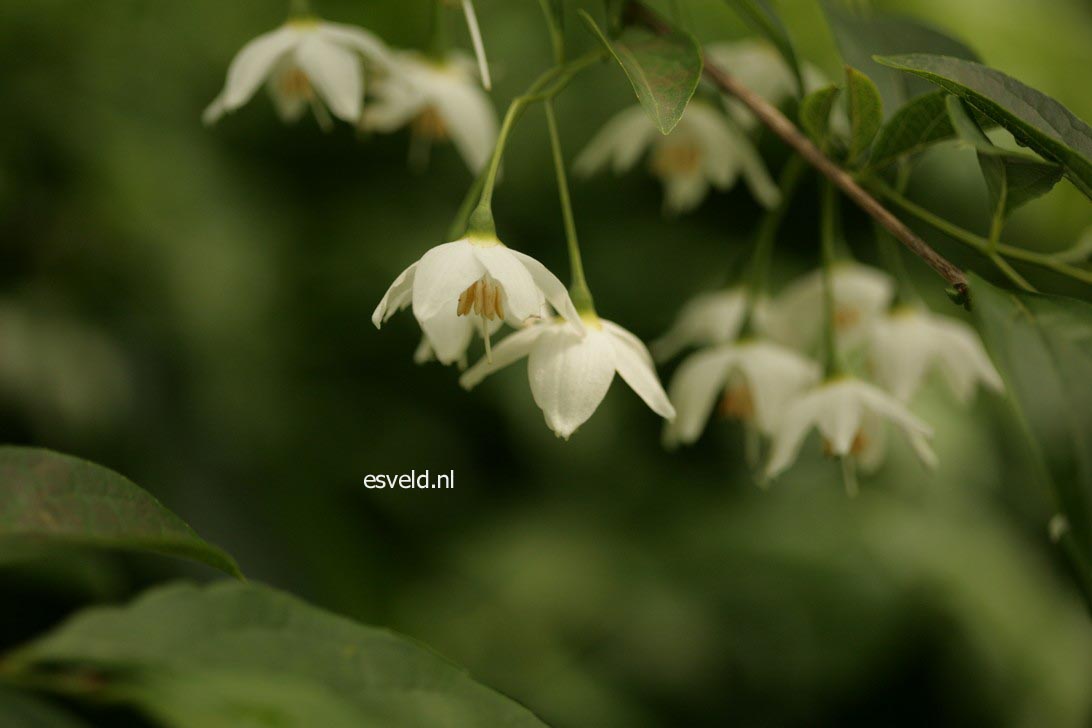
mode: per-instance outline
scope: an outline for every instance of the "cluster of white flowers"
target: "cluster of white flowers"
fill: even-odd
[[[565,439],[590,418],[604,398],[617,373],[653,411],[667,420],[663,439],[669,447],[697,441],[715,409],[746,424],[751,445],[770,439],[764,477],[775,477],[792,464],[811,429],[819,430],[827,453],[869,470],[882,462],[887,422],[898,427],[924,462],[932,465],[931,428],[909,411],[908,404],[932,368],[940,368],[958,399],[966,402],[979,382],[998,390],[1002,384],[972,328],[916,307],[892,307],[896,285],[886,273],[855,263],[842,263],[829,270],[831,307],[828,321],[824,277],[819,270],[787,286],[778,297],[753,299],[744,287],[699,295],[685,306],[673,327],[651,347],[662,362],[697,347],[678,368],[668,394],[660,384],[649,349],[629,331],[597,316],[580,274],[576,306],[564,284],[539,261],[502,243],[495,232],[489,201],[503,146],[492,106],[482,87],[488,72],[471,4],[463,0],[479,59],[479,76],[470,59],[453,51],[440,60],[414,51],[392,50],[367,30],[301,17],[248,43],[232,62],[224,89],[204,114],[208,124],[245,104],[265,82],[283,119],[294,122],[310,107],[323,126],[333,117],[380,133],[410,127],[417,143],[451,139],[473,171],[489,168],[488,189],[461,239],[433,247],[397,277],[371,316],[377,329],[399,310],[410,307],[424,335],[414,359],[461,367],[461,385],[470,390],[489,375],[526,357],[532,395],[552,430]],[[640,107],[626,109],[608,123],[576,159],[576,170],[587,175],[609,165],[618,173],[631,168],[650,149],[650,171],[665,184],[665,210],[680,213],[698,206],[711,188],[728,189],[740,176],[763,207],[776,207],[782,197],[749,136],[756,122],[738,103],[716,104],[694,100],[672,134],[661,135]],[[787,67],[767,45],[750,42],[714,45],[706,50],[772,103],[793,95],[794,81]],[[828,372],[812,357],[829,325],[839,354],[865,361],[872,381]],[[476,337],[484,341],[485,357],[467,369],[467,352]],[[824,82],[817,70],[804,68],[805,86],[815,88]],[[494,347],[490,340],[506,324],[515,330]]]
[[[432,143],[451,140],[473,172],[482,169],[496,140],[498,123],[495,112],[474,71],[472,61],[455,49],[438,59],[415,51],[392,50],[377,36],[361,28],[305,17],[293,18],[279,28],[258,37],[244,46],[229,66],[224,89],[204,112],[205,123],[210,125],[249,102],[264,83],[282,120],[295,123],[310,108],[321,126],[328,129],[334,117],[365,130],[384,133],[410,127],[415,149],[428,149]],[[365,105],[365,91],[372,98]]]
[[[672,328],[652,346],[662,360],[672,357],[689,347],[699,347],[680,364],[668,389],[679,416],[665,428],[664,442],[670,446],[696,442],[716,407],[721,415],[735,419],[772,441],[763,477],[773,478],[792,466],[810,430],[818,429],[827,455],[847,458],[867,472],[876,469],[884,459],[887,423],[897,426],[926,466],[936,464],[929,442],[933,430],[910,411],[909,404],[933,368],[940,370],[958,401],[967,402],[978,383],[1000,392],[1002,382],[972,327],[958,320],[935,314],[920,306],[892,306],[896,284],[887,274],[864,265],[846,262],[836,265],[831,272],[835,342],[841,353],[861,359],[871,381],[856,376],[838,375],[824,380],[822,367],[813,358],[824,325],[823,284],[820,270],[789,284],[776,298],[748,301],[748,293],[740,288],[700,295],[684,307]],[[752,310],[752,333],[740,336],[748,309]]]

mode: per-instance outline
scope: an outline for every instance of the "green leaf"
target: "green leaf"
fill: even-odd
[[[49,703],[31,695],[0,687],[0,726],[7,728],[85,728],[86,724]]]
[[[244,717],[259,725],[416,727],[420,726],[540,728],[544,725],[523,707],[472,680],[466,672],[431,651],[389,631],[363,626],[271,589],[252,584],[225,582],[208,587],[174,585],[152,591],[128,606],[86,609],[52,632],[8,656],[5,664],[19,676],[31,675],[44,680],[55,671],[93,669],[100,677],[97,698],[123,701],[177,726],[237,726]]]
[[[839,88],[833,84],[807,94],[801,103],[800,112],[800,119],[802,127],[807,134],[818,146],[823,147],[827,142],[829,135],[831,112],[840,92]]]
[[[1092,304],[1070,298],[999,290],[975,276],[972,281],[974,308],[983,339],[1008,388],[1045,468],[1045,475],[1052,486],[1059,510],[1069,524],[1066,539],[1076,564],[1088,578],[1092,578],[1087,570],[1092,564],[1092,386]]]
[[[822,5],[844,62],[868,75],[876,84],[886,110],[890,114],[910,100],[932,90],[928,83],[898,73],[875,62],[873,56],[921,52],[934,53],[975,60],[979,58],[969,47],[938,29],[915,19],[891,15],[873,14],[862,16],[849,11],[844,4],[835,0],[823,0]]]
[[[849,159],[851,163],[870,146],[881,126],[883,118],[882,100],[875,84],[869,77],[849,65],[845,67],[847,96],[851,132],[850,136]]]
[[[241,574],[234,560],[223,551],[201,539],[189,526],[145,491],[122,476],[96,464],[43,449],[0,446],[0,550],[25,552],[28,547],[51,547],[67,545],[102,547],[151,552],[195,560],[241,578]]]
[[[974,119],[967,105],[958,96],[948,96],[946,103],[950,120],[960,139],[975,148],[991,200],[991,207],[1002,220],[1014,209],[1050,191],[1061,178],[1063,169],[1058,165],[1043,161],[1021,152],[1004,149],[993,144]]]
[[[954,94],[1013,134],[1017,142],[1032,149],[1046,159],[1056,162],[1064,168],[1065,175],[1087,196],[1092,200],[1092,128],[1055,100],[999,71],[980,64],[959,59],[923,54],[914,54],[876,59],[883,64],[926,79]]]
[[[947,94],[943,92],[935,92],[918,97],[903,105],[880,130],[877,136],[870,161],[870,167],[879,169],[903,157],[915,154],[938,142],[950,139],[955,133],[950,122],[945,101]]]
[[[585,11],[581,10],[580,15],[622,68],[632,85],[638,99],[663,134],[669,134],[678,123],[697,88],[702,72],[702,58],[699,46],[690,34],[673,27],[669,33],[661,35],[642,27],[628,26],[615,39],[608,38]]]
[[[802,94],[805,87],[798,58],[787,30],[780,18],[767,0],[726,0],[745,21],[769,40],[778,50],[787,63],[797,84],[798,94]]]

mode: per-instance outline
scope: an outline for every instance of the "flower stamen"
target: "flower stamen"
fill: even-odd
[[[446,141],[450,136],[447,124],[443,117],[434,106],[430,105],[424,108],[414,119],[411,124],[411,132],[415,136],[434,141]]]
[[[660,144],[654,150],[651,158],[650,167],[653,174],[662,179],[685,176],[695,173],[700,170],[702,159],[702,151],[696,144],[688,143]]]
[[[296,100],[304,100],[311,101],[314,97],[314,89],[307,75],[299,67],[291,67],[281,73],[277,83],[280,91],[285,97]]]
[[[457,316],[465,316],[473,313],[485,320],[503,319],[505,315],[502,300],[502,287],[487,276],[483,276],[468,287],[459,297],[457,311]]]
[[[750,421],[754,418],[755,412],[754,402],[749,388],[743,384],[735,384],[727,388],[718,406],[718,414],[723,418],[737,419],[745,422]]]

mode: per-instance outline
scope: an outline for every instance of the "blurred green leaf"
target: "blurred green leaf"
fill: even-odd
[[[822,5],[836,42],[845,63],[866,73],[875,83],[888,113],[892,113],[912,98],[927,93],[931,90],[927,83],[896,73],[873,60],[874,55],[892,55],[908,53],[933,53],[975,60],[979,58],[972,49],[938,29],[919,20],[904,17],[878,14],[857,15],[837,0],[823,0]]]
[[[0,523],[0,552],[13,549],[24,555],[28,547],[44,546],[81,545],[151,552],[195,560],[241,578],[238,566],[228,554],[203,540],[184,522],[145,491],[121,475],[93,463],[44,449],[6,446],[0,448]]]
[[[767,0],[726,0],[745,21],[771,41],[783,57],[792,73],[797,86],[797,94],[802,94],[805,87],[800,68],[800,64],[790,37],[783,22]]]
[[[809,137],[820,147],[824,146],[829,136],[831,112],[841,89],[832,84],[809,93],[801,102],[800,115],[801,125]]]
[[[961,98],[1013,134],[1017,142],[1062,165],[1066,176],[1087,196],[1092,200],[1092,129],[1056,100],[999,71],[977,63],[954,58],[919,53],[892,57],[876,58],[883,64],[929,80]]]
[[[1067,525],[1061,535],[1070,546],[1072,555],[1088,586],[1092,585],[1092,458],[1092,340],[1092,304],[1058,296],[1003,291],[976,277],[972,288],[977,320],[987,348],[1002,374],[1046,470],[1056,496],[1057,506]]]
[[[896,161],[901,157],[908,156],[923,150],[934,143],[951,138],[955,133],[950,122],[945,101],[947,94],[943,92],[935,92],[918,97],[902,105],[878,132],[870,161],[871,168],[878,169]]]
[[[56,707],[34,696],[6,688],[0,686],[0,726],[7,728],[81,728],[87,724]]]
[[[627,26],[616,38],[608,38],[586,11],[580,11],[581,17],[619,64],[630,81],[638,99],[662,133],[666,135],[676,127],[699,83],[702,71],[702,56],[697,42],[689,33],[673,27],[669,33],[657,34],[643,27]]]
[[[523,707],[472,680],[464,671],[423,647],[386,630],[367,627],[316,608],[283,593],[258,585],[227,582],[205,587],[174,585],[152,591],[128,606],[85,610],[51,633],[10,654],[6,664],[17,675],[37,674],[37,668],[92,668],[102,673],[101,697],[133,704],[152,715],[170,718],[171,724],[188,726],[229,725],[244,717],[255,725],[296,726],[328,725],[401,727],[418,726],[541,728],[542,723]]]
[[[1014,209],[1049,192],[1061,178],[1063,169],[1058,165],[1043,161],[1021,152],[1004,149],[993,144],[973,118],[970,109],[959,97],[950,95],[945,101],[951,123],[959,138],[976,149],[980,166],[990,195],[991,207],[1002,220]]]
[[[874,139],[882,124],[883,116],[882,100],[875,84],[870,78],[848,64],[845,69],[847,97],[850,125],[849,159],[851,163],[855,160],[867,149]]]

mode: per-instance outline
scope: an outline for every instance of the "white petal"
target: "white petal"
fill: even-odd
[[[529,381],[534,399],[543,412],[548,425],[556,434],[566,439],[594,413],[608,391],[615,372],[614,351],[607,334],[600,331],[589,330],[586,336],[581,337],[567,326],[555,324],[541,335],[529,354]]]
[[[486,94],[479,87],[457,78],[448,83],[440,94],[434,96],[434,101],[446,123],[453,142],[471,170],[477,172],[482,170],[491,157],[498,136],[498,123],[495,109]]]
[[[684,175],[673,175],[663,179],[664,189],[664,210],[670,214],[679,214],[688,212],[699,206],[706,196],[709,188],[707,180],[699,171]]]
[[[774,432],[790,401],[818,383],[821,376],[821,369],[818,364],[785,347],[769,342],[760,341],[742,344],[736,365],[743,374],[749,389],[754,409],[755,422],[760,430],[768,435]]]
[[[836,456],[850,455],[855,440],[860,431],[864,409],[858,398],[842,383],[824,385],[823,405],[816,417],[816,425],[825,439],[830,453]]]
[[[360,27],[344,24],[323,21],[319,23],[317,31],[324,39],[358,52],[370,60],[386,67],[391,64],[391,52],[383,41],[376,35]]]
[[[663,388],[653,367],[651,357],[641,344],[643,352],[635,349],[631,341],[626,337],[620,336],[612,329],[604,328],[614,348],[616,370],[623,379],[654,412],[669,420],[675,419],[676,411]],[[623,329],[624,333],[633,338],[633,335]]]
[[[922,462],[931,468],[936,466],[937,459],[929,443],[933,433],[932,428],[915,416],[900,402],[876,387],[861,381],[853,381],[845,385],[853,388],[860,401],[870,411],[890,421],[900,428]]]
[[[360,61],[352,52],[316,34],[306,36],[295,52],[295,59],[333,115],[350,123],[358,122],[361,114],[363,93],[363,78]]]
[[[740,289],[735,288],[699,294],[684,305],[672,326],[664,335],[652,343],[652,350],[657,360],[664,361],[671,359],[686,347],[704,345],[729,343],[738,336],[746,310],[747,302],[746,294]]]
[[[459,382],[462,387],[468,390],[473,389],[486,377],[528,355],[533,345],[549,324],[534,324],[521,329],[509,335],[492,347],[492,359],[484,357],[475,364],[461,376]]]
[[[435,316],[441,308],[446,307],[456,310],[459,296],[473,283],[481,278],[486,272],[474,253],[472,244],[464,240],[439,245],[431,249],[418,261],[413,290],[413,312],[419,321]]]
[[[665,427],[664,437],[666,445],[689,444],[698,439],[711,415],[715,405],[725,387],[731,363],[736,359],[736,353],[731,346],[722,346],[711,349],[700,351],[685,359],[676,371],[669,386],[670,399],[677,408],[677,418]]]
[[[275,30],[260,36],[250,42],[236,55],[228,69],[225,86],[220,95],[205,112],[205,123],[214,123],[223,113],[233,111],[249,101],[281,57],[294,47],[301,39],[301,32],[288,24]]]
[[[647,362],[648,366],[654,368],[654,362],[648,349],[642,340],[631,332],[613,322],[601,319],[599,322],[603,329],[627,346],[642,359]]]
[[[413,356],[414,363],[423,364],[435,359],[435,354],[430,344],[427,336],[422,336],[418,346]]]
[[[523,264],[546,299],[557,312],[579,331],[583,332],[585,328],[580,316],[576,309],[564,284],[538,260],[530,256],[515,250],[509,249],[512,255]]]
[[[544,297],[530,273],[519,258],[515,257],[510,249],[503,245],[471,246],[479,262],[503,288],[505,296],[504,306],[507,314],[517,321],[522,322],[540,312]]]
[[[306,98],[298,94],[286,94],[283,90],[282,76],[297,69],[291,56],[286,56],[280,60],[267,81],[267,87],[279,117],[286,123],[296,123],[307,110],[308,102]]]
[[[476,316],[458,316],[456,305],[442,307],[433,317],[418,321],[438,361],[445,365],[450,365],[464,358],[476,331],[476,325],[480,325],[481,318]]]
[[[391,285],[372,314],[372,321],[377,329],[396,312],[410,304],[412,297],[415,274],[418,263],[415,262],[402,272]]]
[[[770,455],[765,474],[769,478],[775,477],[785,470],[794,462],[807,435],[814,425],[825,404],[824,388],[818,388],[791,402],[781,418],[774,435]]]
[[[367,104],[363,112],[362,124],[366,129],[387,133],[397,130],[408,124],[424,109],[427,100],[421,93],[411,86],[399,80],[388,78],[373,85],[370,90],[376,97]]]
[[[574,171],[581,176],[589,176],[610,164],[613,157],[613,170],[615,174],[620,174],[633,167],[655,136],[657,131],[641,106],[634,106],[626,109],[610,119],[577,157],[574,163]]]

